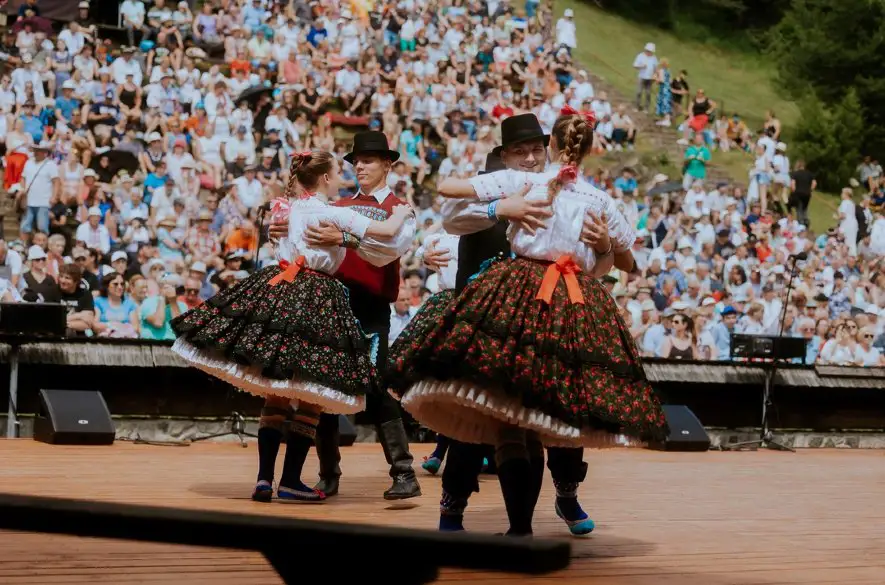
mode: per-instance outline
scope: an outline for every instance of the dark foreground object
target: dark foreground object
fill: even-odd
[[[272,517],[61,499],[0,494],[0,529],[199,546],[260,551],[287,584],[328,575],[329,567],[323,563],[304,562],[304,559],[346,551],[347,562],[335,566],[336,583],[351,579],[386,580],[395,562],[398,583],[413,585],[428,583],[436,579],[441,566],[514,573],[542,574],[566,568],[571,560],[569,542],[508,538],[474,534],[456,534]],[[388,558],[391,562],[379,562],[379,556]]]

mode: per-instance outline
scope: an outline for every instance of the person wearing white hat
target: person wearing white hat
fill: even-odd
[[[27,241],[34,230],[35,224],[38,231],[49,234],[50,224],[50,211],[51,201],[60,195],[61,185],[57,163],[47,157],[52,147],[48,142],[41,142],[32,148],[34,156],[25,163],[22,173],[19,193],[16,198],[26,200],[26,209],[19,229]]]
[[[556,46],[565,49],[570,56],[572,51],[577,47],[576,26],[574,19],[574,11],[570,8],[566,8],[563,14],[563,17],[558,20],[556,24]]]
[[[103,216],[101,209],[97,206],[93,206],[88,209],[87,216],[87,222],[80,225],[77,229],[75,235],[75,239],[78,243],[82,243],[85,247],[98,250],[103,254],[107,254],[110,250],[110,235],[106,226],[101,223]]]
[[[29,270],[23,274],[19,286],[22,291],[29,290],[36,294],[37,298],[45,302],[58,302],[60,298],[58,286],[56,280],[48,273],[47,266],[47,260],[48,256],[45,250],[37,245],[32,245],[28,250],[27,259],[29,266]]]
[[[637,72],[638,77],[636,99],[636,107],[641,111],[650,111],[651,98],[653,81],[658,67],[658,59],[655,54],[656,48],[654,43],[648,42],[643,49],[635,58],[633,63],[633,67]],[[643,107],[643,97],[645,102]]]

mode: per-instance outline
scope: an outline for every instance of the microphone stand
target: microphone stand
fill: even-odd
[[[735,443],[723,446],[721,450],[731,450],[738,451],[746,449],[754,450],[760,448],[782,451],[796,452],[794,449],[774,440],[769,424],[769,412],[772,405],[771,395],[778,366],[778,355],[780,347],[780,339],[783,334],[788,304],[795,274],[797,257],[792,254],[787,261],[790,268],[790,275],[780,318],[778,334],[773,347],[773,359],[770,367],[766,370],[763,388],[762,417],[759,439]]]

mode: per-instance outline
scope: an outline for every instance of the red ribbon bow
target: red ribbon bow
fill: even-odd
[[[578,168],[574,165],[563,165],[560,169],[558,174],[556,178],[561,184],[565,184],[572,183],[576,181],[578,176]]]
[[[560,111],[560,115],[563,116],[579,115],[583,117],[587,123],[587,124],[592,126],[595,125],[596,119],[594,113],[591,111],[579,111],[570,106],[571,105],[565,104]]]
[[[561,276],[565,282],[570,302],[573,304],[584,304],[584,300],[576,274],[581,272],[580,268],[569,255],[564,255],[559,257],[554,263],[550,264],[544,276],[536,298],[537,300],[541,300],[551,305],[553,293]]]
[[[294,153],[291,156],[298,159],[297,164],[299,167],[307,162],[311,159],[312,155],[312,151],[308,150],[300,152]]]
[[[282,271],[269,281],[269,286],[275,286],[285,281],[291,283],[297,275],[305,266],[306,258],[302,255],[297,258],[294,262],[290,263],[282,259],[279,264]]]

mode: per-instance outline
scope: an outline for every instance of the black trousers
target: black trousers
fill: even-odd
[[[444,491],[455,498],[469,498],[470,494],[479,491],[478,478],[482,469],[483,459],[488,449],[485,445],[469,444],[451,440],[447,457],[447,462],[442,474],[442,486]],[[583,460],[584,448],[547,448],[547,466],[554,481],[558,483],[580,483],[586,478],[587,465]]]
[[[350,305],[364,332],[378,335],[378,346],[376,366],[382,381],[381,392],[371,393],[366,396],[366,409],[365,414],[371,424],[380,425],[389,421],[402,418],[402,411],[398,402],[389,395],[383,382],[388,355],[388,339],[390,327],[390,306],[388,300],[351,284],[349,290]],[[322,438],[333,437],[338,428],[338,416],[330,414],[322,414],[317,432]]]

